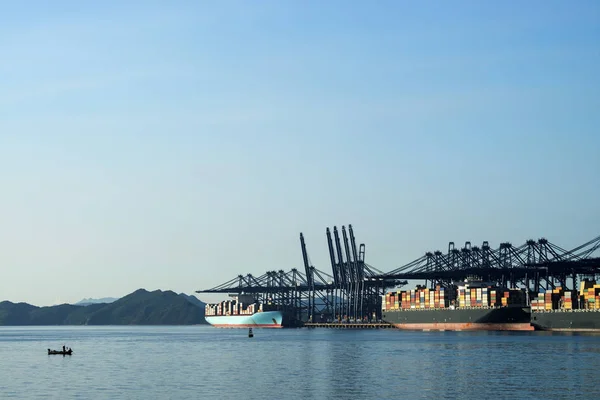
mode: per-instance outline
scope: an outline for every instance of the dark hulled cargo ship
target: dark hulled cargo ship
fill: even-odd
[[[537,330],[558,331],[570,331],[577,332],[596,331],[600,332],[600,285],[593,281],[583,280],[579,293],[576,291],[564,290],[560,287],[553,290],[538,294],[537,298],[531,301],[531,323]]]
[[[386,294],[382,314],[384,321],[393,325],[397,328],[407,330],[448,330],[452,331],[475,330],[528,331],[533,329],[530,323],[530,309],[527,305],[525,291],[496,288],[481,283],[464,283],[446,288],[438,286],[434,289],[418,288],[413,290]]]
[[[398,310],[384,311],[383,316],[384,321],[392,324],[397,328],[407,330],[446,330],[453,331],[476,330],[513,331],[534,330],[530,324],[530,316],[529,307],[507,306],[505,307],[483,308],[464,308],[429,310]]]
[[[600,332],[600,310],[554,310],[552,311],[532,311],[531,318],[531,323],[536,330],[557,331],[586,332]]]

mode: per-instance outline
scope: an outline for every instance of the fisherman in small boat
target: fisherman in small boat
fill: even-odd
[[[63,345],[62,350],[64,353],[66,350],[65,345]]]

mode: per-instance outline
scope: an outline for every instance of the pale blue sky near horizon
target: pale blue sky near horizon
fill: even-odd
[[[366,262],[383,271],[393,270],[431,250],[446,250],[448,241],[498,244],[507,240],[517,245],[542,236],[567,249],[600,235],[600,74],[600,3],[593,1],[416,2],[268,1],[253,3],[241,1],[115,2],[3,2],[0,16],[0,299],[47,305],[93,297],[120,297],[139,288],[192,292],[217,285],[242,274],[303,267],[298,235],[304,232],[312,264],[330,273],[324,228],[353,224],[358,241],[367,243]]]

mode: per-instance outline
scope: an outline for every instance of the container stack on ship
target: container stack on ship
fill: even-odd
[[[537,298],[531,300],[531,305],[532,312],[531,319],[531,323],[535,328],[540,330],[563,331],[600,331],[600,285],[594,281],[584,280],[581,285],[580,291],[563,290],[563,288],[559,287],[553,290],[538,294]]]
[[[414,290],[387,293],[382,304],[382,313],[384,321],[392,324],[399,329],[412,330],[449,330],[453,331],[468,330],[534,330],[530,324],[530,310],[526,303],[526,294],[522,290],[498,288],[480,283],[462,283],[447,287],[437,286],[433,289],[418,287]]]
[[[216,327],[239,328],[279,328],[283,327],[283,313],[270,304],[263,304],[258,302],[250,295],[240,295],[231,300],[224,301],[214,304],[206,304],[205,309],[205,320],[210,324]]]

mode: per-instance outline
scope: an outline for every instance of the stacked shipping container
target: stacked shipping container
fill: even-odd
[[[382,304],[382,310],[417,309],[441,309],[456,305],[461,308],[484,308],[513,305],[525,305],[526,301],[525,291],[513,289],[509,290],[504,290],[490,286],[473,288],[466,285],[451,289],[438,286],[434,289],[428,289],[419,287],[409,291],[390,292],[385,295],[385,300]]]
[[[558,287],[548,292],[542,293],[538,293],[537,298],[531,300],[531,307],[533,311],[567,310],[580,309],[596,309],[600,310],[600,286],[593,281],[586,280],[582,282],[579,294],[575,291],[565,291],[562,287]]]
[[[438,286],[434,289],[418,288],[408,291],[389,292],[385,296],[385,301],[382,305],[384,310],[403,309],[428,309],[447,308],[452,299],[448,297],[448,292],[445,287]]]
[[[588,280],[582,282],[580,293],[580,297],[582,297],[583,302],[585,309],[600,309],[600,285],[593,281],[586,281]]]
[[[206,304],[205,309],[205,315],[210,316],[237,315],[252,315],[260,311],[260,312],[264,311],[264,305],[257,302],[251,304],[247,304],[239,303],[234,300],[229,300],[227,301],[223,301],[219,303],[213,304]]]
[[[509,305],[525,305],[526,301],[525,291],[517,289],[503,289],[489,286],[487,287],[475,287],[462,286],[458,288],[459,307],[494,307],[501,306],[505,307]]]

